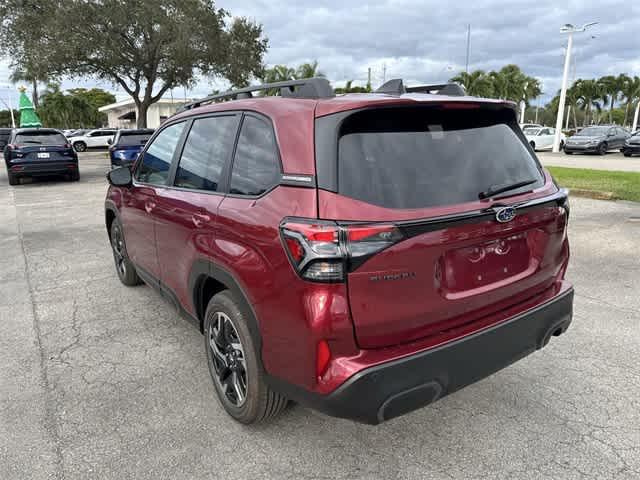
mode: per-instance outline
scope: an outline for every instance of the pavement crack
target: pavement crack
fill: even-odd
[[[64,461],[62,453],[61,442],[59,431],[59,427],[56,418],[56,412],[55,401],[51,394],[51,388],[47,372],[47,360],[42,341],[42,336],[40,322],[35,303],[34,289],[29,270],[29,264],[26,252],[22,227],[16,216],[16,222],[19,242],[24,264],[24,273],[27,285],[33,319],[33,327],[35,334],[35,339],[39,354],[40,375],[45,397],[44,428],[53,440],[55,448],[55,472],[52,472],[51,478],[62,480],[65,478],[64,469]],[[11,191],[10,196],[11,201],[16,205]]]

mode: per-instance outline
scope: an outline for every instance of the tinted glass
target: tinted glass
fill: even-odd
[[[17,144],[30,144],[37,145],[35,144],[48,145],[63,145],[67,143],[66,138],[61,133],[53,132],[31,132],[27,133],[20,133],[16,135],[15,142]]]
[[[98,131],[100,132],[96,132],[91,136],[101,137],[108,136],[112,136],[117,132],[113,131]]]
[[[477,201],[480,193],[491,187],[536,179],[534,184],[510,191],[509,195],[539,187],[544,183],[536,162],[516,132],[518,128],[510,112],[479,109],[461,110],[443,110],[431,107],[368,111],[357,113],[348,118],[343,125],[339,142],[338,186],[341,194],[383,207],[401,209],[420,208]]]
[[[168,127],[158,134],[145,153],[138,169],[136,177],[140,182],[155,184],[162,184],[166,182],[168,175],[172,159],[174,153],[184,126],[184,122],[182,122]]]
[[[602,136],[607,135],[609,129],[604,127],[589,127],[583,129],[575,135],[578,136]]]
[[[214,191],[219,191],[221,177],[225,163],[230,157],[232,151],[236,133],[237,118],[233,116],[221,116],[198,119],[195,120],[189,133],[184,147],[175,177],[175,185],[184,188]]]
[[[135,146],[144,145],[152,135],[151,133],[145,134],[127,134],[121,133],[117,140],[117,146]]]
[[[230,188],[230,193],[244,195],[261,195],[280,181],[280,169],[277,148],[272,128],[267,122],[251,116],[246,116],[243,122],[234,160]]]
[[[7,144],[10,136],[10,133],[0,133],[0,146],[3,146]]]

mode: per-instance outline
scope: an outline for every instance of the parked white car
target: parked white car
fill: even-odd
[[[83,152],[90,148],[108,148],[110,139],[112,141],[117,131],[116,129],[97,129],[95,130],[91,130],[80,136],[75,136],[70,138],[74,149],[78,152]]]
[[[534,150],[545,150],[552,149],[556,130],[555,128],[545,127],[528,127],[523,129],[526,138]],[[560,135],[560,150],[564,149],[565,140],[565,136],[562,132]]]

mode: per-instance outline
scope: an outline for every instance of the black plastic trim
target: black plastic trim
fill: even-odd
[[[360,371],[329,395],[316,393],[272,376],[266,378],[273,388],[294,401],[332,416],[347,418],[364,423],[375,424],[422,407],[500,370],[546,345],[551,337],[565,332],[572,321],[573,301],[574,292],[571,288],[552,299],[508,320],[455,341],[398,360],[392,361]]]

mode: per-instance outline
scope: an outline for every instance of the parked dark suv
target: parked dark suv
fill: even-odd
[[[122,129],[117,131],[113,141],[109,142],[109,155],[112,168],[131,165],[135,160],[154,131],[153,129]]]
[[[374,424],[417,409],[488,375],[539,349],[568,328],[572,317],[573,288],[564,279],[569,257],[567,196],[540,165],[519,128],[513,103],[466,97],[455,84],[405,88],[400,80],[392,81],[373,94],[334,95],[326,79],[307,79],[248,88],[201,100],[167,121],[150,139],[133,168],[112,169],[106,203],[106,221],[118,275],[125,286],[144,282],[155,287],[203,332],[207,362],[220,403],[238,422],[251,423],[275,416],[290,399],[328,414]],[[281,96],[251,97],[253,91],[280,89]]]
[[[59,175],[67,177],[73,181],[78,181],[80,177],[77,155],[64,135],[59,130],[42,128],[20,128],[12,131],[7,144],[4,148],[4,157],[10,185],[18,185],[21,177],[48,176]]]

